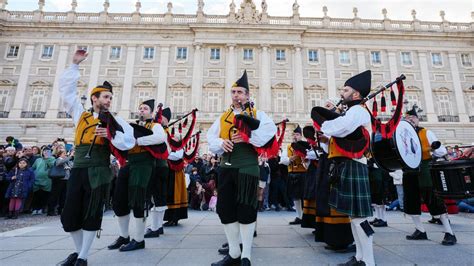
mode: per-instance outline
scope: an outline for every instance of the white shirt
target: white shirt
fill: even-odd
[[[251,136],[249,140],[249,143],[257,147],[261,147],[268,143],[268,141],[276,135],[277,128],[274,123],[263,111],[257,110],[256,114],[256,118],[260,121],[259,127],[255,130],[251,130]],[[220,133],[220,128],[221,116],[212,124],[207,133],[207,139],[209,147],[210,152],[221,156],[224,152],[222,148],[223,139],[219,137]],[[239,113],[234,110],[234,115]]]
[[[155,145],[160,144],[165,142],[167,138],[167,136],[161,124],[154,124],[152,128],[153,135],[150,135],[137,138],[137,144],[140,146],[144,146]]]
[[[447,150],[444,145],[441,145],[439,148],[431,152],[434,157],[442,157],[447,154]],[[434,142],[438,140],[433,131],[427,130],[426,134],[427,136],[428,141],[430,145]]]
[[[59,80],[59,90],[63,105],[67,113],[71,115],[75,126],[77,125],[82,114],[85,110],[77,96],[77,83],[80,77],[79,70],[79,65],[73,64],[63,72]],[[129,150],[135,146],[135,139],[133,133],[133,129],[125,120],[118,116],[114,116],[115,119],[120,125],[123,128],[124,132],[117,131],[115,137],[111,141],[112,145],[121,151]],[[98,117],[98,113],[93,112],[94,119]]]

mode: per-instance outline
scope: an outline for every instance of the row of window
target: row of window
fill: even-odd
[[[28,106],[28,110],[34,112],[42,112],[46,111],[46,106],[48,98],[48,94],[47,89],[41,88],[33,90]],[[273,99],[273,111],[282,113],[291,112],[291,105],[292,101],[290,92],[281,90],[275,92]],[[205,110],[209,112],[220,112],[224,109],[222,93],[218,91],[207,91],[205,94]],[[171,99],[170,104],[175,112],[181,113],[186,111],[188,97],[186,92],[182,90],[173,90],[170,96]],[[446,115],[450,116],[455,114],[452,100],[449,95],[445,94],[436,94],[437,111],[439,115]],[[310,92],[305,97],[308,108],[314,106],[322,106],[325,94],[316,92]],[[8,109],[9,89],[0,89],[0,111],[5,111]],[[136,93],[135,106],[152,96],[153,92],[149,90],[141,90]],[[419,99],[417,94],[411,93],[407,93],[405,97],[409,102],[409,107],[416,103],[419,107],[423,107]],[[117,112],[119,100],[113,101],[111,110]],[[474,103],[474,94],[468,95],[470,103]],[[256,100],[255,92],[250,92],[251,99]],[[474,105],[470,105],[470,113],[474,113]],[[390,114],[390,108],[383,114]]]
[[[347,65],[351,64],[351,54],[349,50],[339,50],[339,63],[343,65]],[[112,60],[120,60],[121,58],[122,46],[110,46],[109,59]],[[54,45],[43,45],[42,48],[41,59],[50,59],[53,57]],[[382,60],[381,51],[370,51],[370,61],[372,65],[382,65]],[[310,49],[307,52],[307,59],[309,63],[319,63],[320,59],[318,50]],[[402,65],[409,66],[413,65],[412,52],[401,52],[400,55]],[[153,60],[155,57],[155,47],[143,47],[143,60]],[[20,46],[18,45],[10,45],[7,51],[6,58],[17,58],[19,54]],[[188,51],[187,47],[177,47],[176,52],[176,60],[187,60],[188,55]],[[443,66],[443,59],[441,53],[431,53],[431,61],[433,66]],[[466,67],[472,67],[471,53],[461,53],[460,57],[462,65]],[[221,59],[221,48],[210,48],[210,55],[209,59],[212,61],[217,61]],[[251,48],[243,48],[243,61],[254,61],[254,50]],[[275,60],[278,62],[282,62],[286,61],[286,49],[275,49]],[[86,46],[79,46],[76,48],[88,51],[88,47]]]

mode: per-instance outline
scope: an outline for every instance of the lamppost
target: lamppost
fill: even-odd
[[[81,101],[82,106],[84,107],[87,100],[87,97],[84,95],[82,95],[80,99]]]

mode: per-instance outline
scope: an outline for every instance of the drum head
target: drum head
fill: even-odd
[[[422,158],[422,154],[421,143],[418,135],[413,126],[409,122],[405,121],[400,121],[395,132],[394,139],[396,143],[397,149],[402,160],[408,168],[415,169],[420,165]]]

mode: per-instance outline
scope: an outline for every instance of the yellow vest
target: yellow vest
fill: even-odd
[[[422,160],[426,160],[431,159],[431,146],[428,140],[427,135],[427,129],[423,128],[417,132],[421,142],[422,156]]]
[[[304,167],[303,162],[303,160],[298,156],[295,161],[291,162],[290,163],[288,166],[288,172],[290,173],[305,172],[308,170]],[[290,143],[287,147],[287,154],[290,159],[294,154],[294,151]]]
[[[147,150],[142,146],[135,145],[132,149],[128,151],[128,154],[135,154],[147,152]],[[155,123],[153,122],[146,122],[144,126],[146,128],[152,130],[153,127]]]
[[[336,147],[336,144],[334,138],[331,137],[329,141],[328,152],[328,158],[331,159],[329,158],[346,157],[347,159],[347,156],[342,155]]]
[[[220,116],[220,132],[219,137],[223,139],[231,139],[231,134],[232,136],[233,132],[234,129],[237,134],[238,130],[235,128],[234,121],[234,116],[235,116],[232,108],[230,108]],[[253,117],[256,118],[257,109],[253,108],[252,113],[253,113]],[[247,108],[247,114],[249,109],[250,108]]]
[[[95,130],[99,122],[99,118],[94,118],[93,113],[85,111],[82,114],[76,127],[75,133],[75,137],[74,142],[75,146],[83,145],[87,145],[91,144],[94,138],[95,134]],[[94,145],[105,145],[105,139],[101,137],[97,137]]]

